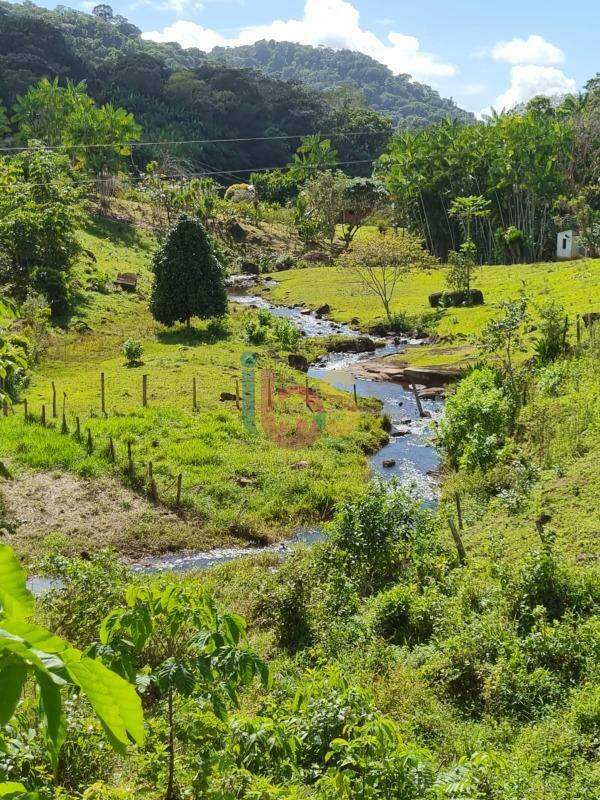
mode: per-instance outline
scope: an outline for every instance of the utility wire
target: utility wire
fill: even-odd
[[[253,168],[244,168],[231,170],[194,172],[183,176],[179,173],[171,175],[160,175],[160,177],[166,180],[187,180],[197,177],[206,177],[219,175],[230,176],[237,174],[241,174],[271,171],[282,167],[255,167]],[[362,164],[373,164],[373,159],[364,159],[360,160],[355,160],[315,164],[302,164],[301,166],[305,168],[328,168],[334,166],[344,166]],[[84,181],[74,181],[76,186],[92,185],[96,185],[100,183],[109,183],[114,181],[117,176],[113,176],[106,178],[101,178],[91,179]],[[31,186],[47,186],[51,184],[51,181],[33,183],[26,181],[19,182]],[[128,180],[131,182],[144,180],[146,176],[128,176]]]
[[[51,146],[43,145],[43,149],[54,151],[59,150],[124,147],[131,148],[149,146],[183,145],[196,144],[231,143],[242,143],[281,140],[300,139],[313,135],[328,138],[339,137],[380,136],[382,132],[364,131],[362,132],[302,134],[256,137],[245,137],[209,139],[143,141],[129,141],[106,143],[94,143],[64,144]],[[0,147],[0,152],[17,152],[41,149],[36,146],[22,146]]]

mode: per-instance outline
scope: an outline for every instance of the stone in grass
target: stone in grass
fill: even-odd
[[[324,315],[328,314],[331,312],[331,308],[329,304],[326,303],[317,308],[316,313],[317,316],[320,317]]]
[[[229,401],[236,401],[237,397],[235,393],[225,391],[220,393],[220,401],[224,402]]]
[[[242,487],[244,487],[256,485],[257,481],[256,477],[238,476],[236,479],[236,483]]]
[[[301,470],[309,468],[310,465],[308,461],[298,461],[291,465],[291,469],[297,470]]]
[[[392,468],[396,465],[396,461],[393,459],[384,459],[381,465],[385,468]]]

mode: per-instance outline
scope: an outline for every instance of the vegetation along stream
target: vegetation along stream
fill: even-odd
[[[403,384],[354,376],[353,366],[361,360],[384,357],[418,345],[415,341],[404,339],[399,343],[387,343],[373,352],[363,353],[331,353],[311,366],[308,372],[309,377],[325,381],[337,388],[352,392],[355,385],[358,397],[378,399],[382,404],[382,412],[391,419],[392,428],[389,442],[370,458],[372,471],[387,480],[395,479],[406,485],[412,485],[416,493],[429,505],[435,500],[435,475],[438,465],[438,455],[432,443],[432,422],[442,414],[442,402],[438,400],[422,400],[423,407],[432,416],[420,418],[413,392]],[[180,572],[207,568],[243,557],[265,552],[286,553],[296,544],[316,542],[322,535],[319,529],[305,528],[298,530],[292,539],[263,547],[249,548],[224,548],[164,555],[146,559],[134,566],[135,570],[148,572],[172,570]],[[241,294],[230,296],[231,301],[247,306],[268,309],[273,315],[290,319],[308,337],[322,337],[334,334],[357,337],[359,333],[351,328],[305,312],[301,309],[271,304],[263,298],[255,295]]]

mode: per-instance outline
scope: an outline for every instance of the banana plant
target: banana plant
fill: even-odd
[[[0,728],[7,725],[13,716],[28,682],[32,680],[39,704],[39,714],[44,726],[48,750],[52,766],[56,769],[59,753],[66,734],[66,718],[63,706],[63,696],[77,694],[85,696],[102,725],[109,741],[116,751],[124,754],[130,743],[143,744],[145,736],[143,715],[140,698],[132,685],[101,662],[86,655],[52,632],[32,621],[35,608],[34,599],[26,585],[26,574],[11,547],[0,544]],[[22,796],[26,792],[20,784],[0,783],[0,798],[10,798]]]
[[[100,632],[100,643],[95,649],[111,666],[143,690],[151,687],[167,700],[168,744],[168,777],[165,798],[171,800],[177,795],[175,780],[176,734],[175,696],[193,696],[210,703],[216,716],[224,721],[228,716],[228,705],[239,706],[238,691],[258,677],[266,687],[271,684],[268,666],[247,646],[245,621],[236,614],[218,612],[214,599],[209,595],[190,591],[180,583],[170,582],[164,587],[133,585],[127,589],[124,607],[113,610],[103,621]]]

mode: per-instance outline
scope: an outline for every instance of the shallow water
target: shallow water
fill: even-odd
[[[383,403],[382,412],[389,416],[394,427],[410,429],[408,434],[391,438],[389,443],[370,458],[373,473],[389,480],[394,476],[403,485],[411,487],[426,505],[434,505],[436,495],[434,474],[439,464],[439,458],[431,440],[436,419],[442,415],[443,406],[441,401],[423,400],[421,405],[431,413],[431,419],[420,419],[412,392],[400,384],[353,377],[351,367],[359,361],[404,352],[407,347],[419,346],[419,341],[405,339],[398,345],[390,342],[373,352],[360,354],[332,353],[309,369],[309,376],[322,380],[337,388],[351,392],[355,383],[358,397],[378,398]],[[301,529],[288,541],[262,547],[219,548],[208,551],[182,552],[149,558],[132,565],[134,571],[147,573],[169,571],[182,572],[205,569],[245,557],[266,553],[278,554],[283,558],[296,545],[313,543],[323,537],[320,529]],[[319,318],[312,314],[302,314],[300,309],[273,305],[262,297],[247,295],[231,295],[229,300],[244,306],[268,309],[273,315],[290,319],[309,337],[321,337],[333,335],[356,336],[362,335],[350,327]],[[30,587],[35,594],[43,594],[58,584],[48,579],[35,577],[30,580]],[[394,467],[384,467],[383,462],[389,460],[395,461]]]
[[[332,353],[309,369],[309,376],[325,381],[337,388],[351,392],[355,383],[358,397],[374,397],[383,402],[382,413],[388,414],[395,427],[411,429],[407,435],[391,437],[390,442],[369,459],[374,473],[388,480],[395,476],[402,485],[410,486],[427,506],[435,502],[435,482],[433,476],[440,462],[431,441],[433,424],[441,415],[444,406],[441,401],[422,400],[422,406],[432,414],[432,419],[420,419],[412,392],[400,384],[352,377],[351,366],[358,361],[405,351],[405,347],[418,346],[418,341],[405,340],[399,345],[388,343],[374,352],[361,354]],[[240,548],[223,548],[200,552],[180,553],[147,559],[132,568],[137,571],[152,572],[172,570],[179,572],[204,569],[241,558],[264,553],[287,554],[297,543],[312,544],[323,536],[318,529],[303,529],[288,541],[264,547]],[[349,327],[310,315],[301,313],[301,309],[273,305],[262,297],[247,295],[231,295],[230,300],[244,306],[267,309],[276,316],[291,319],[307,336],[316,337],[334,335],[357,336],[362,335]],[[395,460],[394,467],[383,467],[383,461]]]

